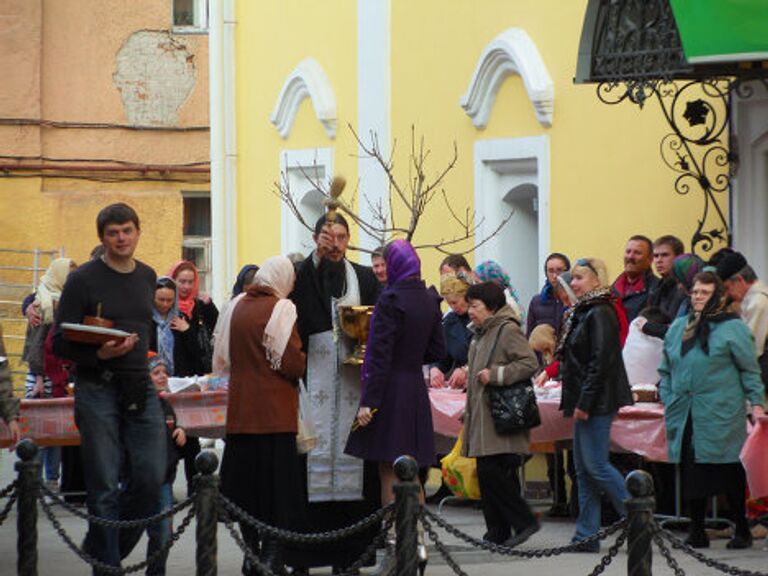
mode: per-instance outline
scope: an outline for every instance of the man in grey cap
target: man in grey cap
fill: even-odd
[[[754,271],[742,254],[738,252],[733,252],[725,256],[717,265],[717,274],[723,281],[729,297],[740,305],[740,314],[742,319],[749,327],[754,337],[756,352],[761,369],[763,383],[768,387],[768,351],[766,351],[766,340],[768,336],[768,287],[758,279]]]

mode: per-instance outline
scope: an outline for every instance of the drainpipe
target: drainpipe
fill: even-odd
[[[209,37],[210,121],[212,252],[213,299],[220,305],[227,300],[229,282],[235,275],[234,268],[236,264],[236,232],[234,219],[235,193],[234,170],[235,162],[233,111],[228,112],[229,100],[233,99],[234,89],[226,83],[232,81],[234,64],[231,59],[232,53],[234,14],[233,0],[211,0],[210,5]]]

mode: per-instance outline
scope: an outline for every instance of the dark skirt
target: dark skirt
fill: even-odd
[[[746,479],[744,468],[740,462],[726,463],[696,463],[695,458],[695,452],[692,437],[692,429],[691,416],[689,415],[684,431],[681,456],[682,490],[684,499],[688,500],[704,498],[716,495],[727,494],[745,485]]]
[[[316,502],[308,504],[306,532],[323,532],[346,527],[368,516],[380,508],[380,486],[377,463],[364,462],[363,500],[351,501]],[[342,540],[315,545],[307,545],[291,544],[285,552],[285,561],[287,565],[297,568],[306,568],[326,566],[347,567],[358,559],[366,550],[380,530],[380,525],[375,523],[372,527]],[[306,457],[303,457],[304,467],[302,479],[304,492],[302,501],[306,503]],[[375,565],[375,554],[373,560],[366,565]]]
[[[300,530],[306,526],[306,517],[301,476],[301,461],[297,452],[294,433],[273,434],[227,434],[221,468],[221,493],[256,518],[270,525],[285,529]]]

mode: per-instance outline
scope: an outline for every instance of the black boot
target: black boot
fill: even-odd
[[[270,569],[276,576],[288,576],[283,561],[283,546],[281,542],[273,539],[265,539],[262,543],[262,548],[259,560]]]

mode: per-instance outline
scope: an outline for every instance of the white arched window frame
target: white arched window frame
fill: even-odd
[[[460,99],[460,104],[477,128],[481,129],[486,127],[499,89],[508,76],[518,74],[522,79],[538,120],[543,126],[548,127],[552,125],[554,109],[554,84],[535,44],[526,32],[519,28],[511,28],[498,35],[484,49],[477,63],[466,93]]]
[[[336,134],[337,121],[336,98],[330,82],[323,68],[315,59],[307,58],[298,64],[286,79],[279,94],[272,113],[270,119],[283,139],[287,139],[290,134],[291,129],[300,105],[305,98],[310,98],[317,118],[321,122],[326,133],[330,139],[334,139]]]

